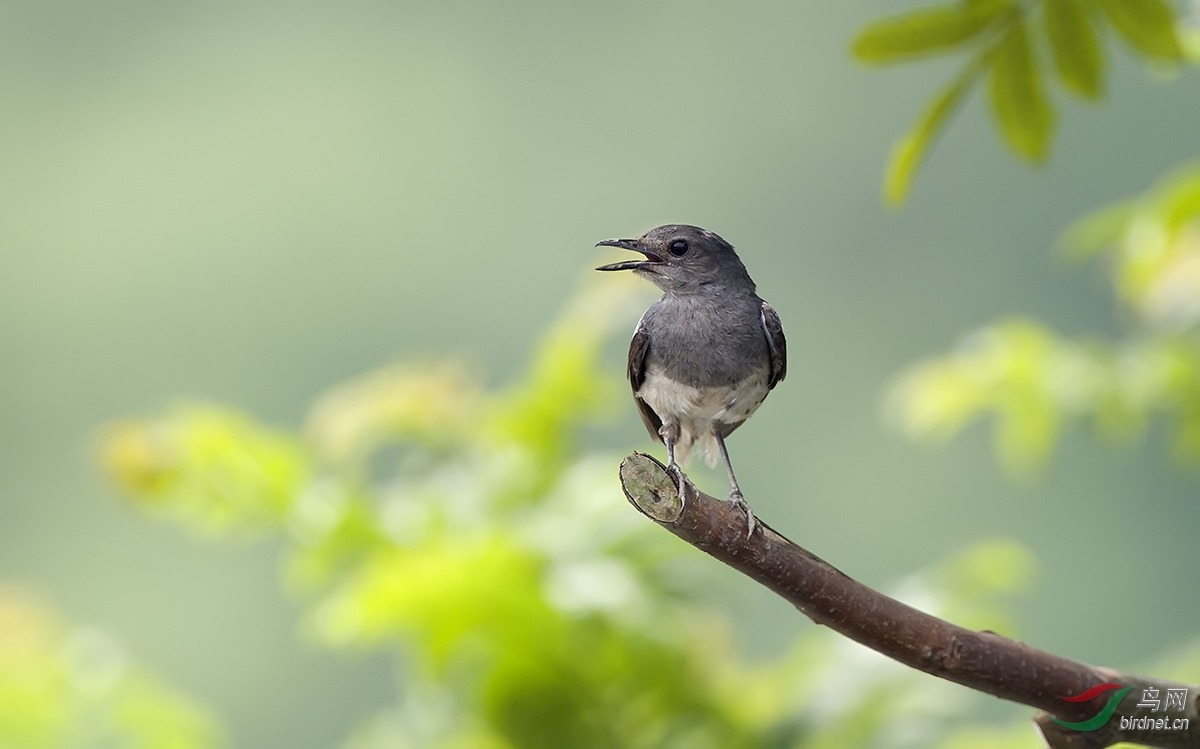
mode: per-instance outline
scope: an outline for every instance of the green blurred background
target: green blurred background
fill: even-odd
[[[29,585],[66,615],[114,634],[135,658],[224,716],[238,746],[329,747],[393,698],[392,664],[380,655],[349,660],[304,643],[277,580],[276,549],[269,544],[212,545],[137,517],[106,488],[88,453],[98,425],[188,398],[228,402],[283,425],[297,425],[314,397],[333,383],[393,359],[459,353],[498,383],[519,371],[533,342],[600,257],[593,243],[671,222],[699,223],[732,241],[788,328],[791,375],[730,445],[747,497],[769,523],[866,583],[883,587],[973,541],[1004,534],[1029,546],[1041,563],[1037,586],[1017,604],[1024,639],[1035,646],[1101,665],[1135,666],[1194,633],[1200,602],[1195,593],[1196,478],[1172,467],[1159,434],[1138,450],[1112,451],[1074,433],[1042,476],[1016,483],[997,468],[983,428],[936,451],[912,446],[882,424],[880,397],[897,372],[992,318],[1013,313],[1038,317],[1067,334],[1120,331],[1103,275],[1057,263],[1049,250],[1066,224],[1102,203],[1141,191],[1165,170],[1196,154],[1200,76],[1189,70],[1166,86],[1125,56],[1116,61],[1111,101],[1096,108],[1066,102],[1053,163],[1035,171],[1015,163],[994,140],[981,102],[973,99],[939,145],[902,214],[881,208],[878,179],[890,144],[952,67],[930,64],[878,73],[856,67],[846,46],[863,22],[899,8],[885,2],[347,3],[87,3],[66,1],[0,6],[0,134],[0,577]],[[715,568],[747,653],[767,657],[809,623],[781,602]],[[593,444],[622,451],[648,445],[632,404]],[[722,490],[720,473],[699,473],[703,485]],[[612,367],[620,369],[624,340],[613,345]]]

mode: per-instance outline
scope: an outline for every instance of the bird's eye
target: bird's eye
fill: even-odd
[[[669,252],[674,256],[679,257],[685,255],[689,248],[687,240],[674,240],[669,247]]]

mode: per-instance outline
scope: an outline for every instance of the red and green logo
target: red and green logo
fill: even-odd
[[[1088,720],[1072,723],[1053,718],[1054,722],[1066,728],[1079,731],[1093,731],[1105,725],[1112,717],[1121,701],[1132,688],[1109,682],[1097,685],[1078,695],[1060,698],[1065,701],[1075,703],[1085,702],[1113,689],[1121,690],[1114,694],[1101,711]]]

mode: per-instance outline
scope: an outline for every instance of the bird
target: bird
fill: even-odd
[[[773,307],[757,295],[756,285],[732,245],[717,234],[696,226],[670,223],[653,229],[636,239],[605,239],[596,244],[637,251],[644,257],[596,267],[596,271],[631,271],[655,284],[664,294],[644,312],[635,329],[628,354],[627,375],[642,419],[652,438],[665,444],[668,457],[667,469],[675,474],[681,499],[684,495],[684,480],[677,459],[685,466],[694,445],[703,448],[708,465],[715,468],[718,453],[723,460],[731,487],[727,500],[746,513],[748,537],[752,536],[757,523],[736,479],[724,440],[753,414],[787,373],[786,341],[781,320]]]

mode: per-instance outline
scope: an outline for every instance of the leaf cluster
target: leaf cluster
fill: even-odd
[[[1063,253],[1077,260],[1106,259],[1119,309],[1132,328],[1126,340],[1110,342],[1097,338],[1069,339],[1032,320],[1003,320],[969,335],[955,352],[920,363],[901,376],[890,395],[890,411],[904,430],[916,436],[947,438],[975,419],[993,416],[996,449],[1002,464],[1020,474],[1039,467],[1049,458],[1068,423],[1083,422],[1103,437],[1129,440],[1145,434],[1155,416],[1170,423],[1176,457],[1192,465],[1200,461],[1200,164],[1181,168],[1144,195],[1100,210],[1077,223],[1063,235]]]
[[[1100,100],[1106,95],[1109,70],[1107,38],[1110,32],[1121,38],[1132,52],[1154,66],[1177,66],[1190,58],[1200,59],[1196,35],[1181,28],[1175,9],[1165,0],[961,0],[957,3],[923,8],[868,24],[853,42],[854,57],[868,65],[883,65],[952,54],[965,58],[958,73],[931,100],[912,126],[893,146],[883,183],[885,203],[897,207],[906,201],[915,174],[951,118],[976,87],[986,81],[988,99],[1001,138],[1015,154],[1032,162],[1044,162],[1050,154],[1058,114],[1045,81],[1054,77],[1065,91],[1090,102]]]
[[[0,747],[7,749],[60,749],[64,747],[124,747],[128,749],[216,749],[228,745],[218,723],[200,707],[129,664],[119,646],[107,635],[88,628],[69,626],[44,605],[14,586],[0,586]]]

